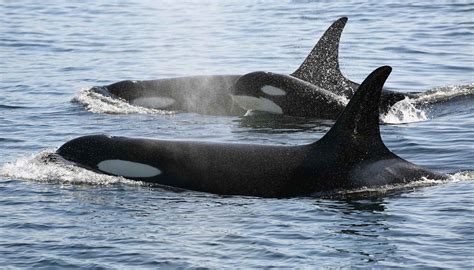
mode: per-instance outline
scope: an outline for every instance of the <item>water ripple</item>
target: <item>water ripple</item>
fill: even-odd
[[[0,90],[0,254],[0,265],[7,268],[271,268],[464,268],[470,266],[474,257],[473,220],[474,155],[473,62],[473,7],[471,1],[440,3],[353,0],[342,2],[295,0],[273,2],[239,1],[185,1],[164,3],[155,1],[90,2],[73,1],[59,2],[47,1],[0,1]],[[426,180],[410,185],[343,191],[304,198],[272,199],[217,195],[163,188],[94,173],[72,165],[43,162],[58,146],[77,136],[103,133],[121,136],[284,145],[295,145],[315,142],[332,126],[333,122],[315,119],[219,117],[145,110],[91,91],[88,85],[105,85],[122,80],[142,80],[201,74],[240,74],[260,70],[289,74],[295,70],[329,24],[340,16],[350,16],[342,37],[340,52],[341,69],[348,78],[360,83],[376,66],[391,65],[394,69],[386,86],[397,91],[430,91],[394,107],[392,124],[381,126],[383,139],[391,151],[410,161],[433,169],[452,173],[453,179],[441,182]]]

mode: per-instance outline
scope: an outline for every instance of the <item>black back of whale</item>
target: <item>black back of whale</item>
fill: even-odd
[[[174,103],[168,106],[158,107],[162,109],[189,112],[212,115],[243,115],[245,110],[234,104],[230,96],[233,86],[241,76],[251,81],[252,76],[240,75],[212,75],[208,76],[190,76],[155,80],[133,81],[127,80],[104,86],[110,93],[133,104],[134,100],[138,99],[156,97],[165,97],[173,99]],[[353,93],[357,88],[358,84],[346,79],[342,74],[339,68],[338,55],[339,44],[341,35],[347,21],[347,17],[342,17],[333,23],[325,32],[299,68],[286,79],[296,81],[287,83],[291,87],[288,92],[293,92],[294,99],[285,105],[289,109],[284,113],[294,116],[316,116],[322,118],[335,119],[343,109],[339,107],[337,112],[333,109],[325,112],[321,109],[329,107],[333,105],[322,106],[320,110],[305,110],[313,104],[305,98],[315,95],[314,88],[321,88],[348,98],[352,97]],[[385,108],[394,103],[404,98],[404,94],[385,91],[381,102]],[[276,83],[279,76],[286,76],[281,74],[267,73],[269,79]],[[299,87],[300,80],[310,82],[304,87]],[[300,104],[300,106],[291,106],[291,104]],[[303,92],[308,89],[308,93]]]
[[[247,96],[259,98],[263,97],[271,100],[282,108],[284,115],[314,117],[329,119],[336,119],[338,115],[342,112],[343,107],[339,106],[340,97],[351,98],[359,86],[359,84],[348,79],[342,74],[339,64],[339,46],[341,35],[347,21],[346,16],[338,20],[331,25],[317,43],[298,69],[290,75],[284,75],[261,71],[254,72],[243,75],[234,83],[231,94],[235,96]],[[381,96],[380,109],[381,113],[386,113],[392,105],[406,97],[413,97],[415,93],[401,93],[383,89]],[[281,89],[287,93],[283,96],[272,96],[261,92],[261,88],[268,85]],[[317,93],[323,93],[327,91],[331,92],[337,95],[330,98],[330,102],[326,104],[315,104],[317,100]],[[323,95],[320,100],[327,99],[327,95]],[[320,109],[311,109],[316,107]]]
[[[64,144],[56,152],[65,159],[95,171],[116,175],[112,169],[104,169],[97,165],[103,162],[127,161],[146,165],[156,169],[161,173],[148,177],[138,177],[128,176],[127,178],[176,187],[219,194],[232,194],[271,197],[283,197],[305,195],[320,191],[367,186],[375,186],[417,180],[426,177],[433,179],[442,179],[447,177],[416,165],[402,159],[389,151],[382,141],[379,130],[378,109],[382,87],[391,70],[391,67],[381,67],[370,74],[362,84],[332,128],[319,140],[309,145],[291,146],[281,146],[156,140],[119,137],[110,137],[101,135],[80,137]]]
[[[331,25],[325,33],[317,43],[298,69],[290,75],[293,76],[347,98],[351,98],[360,85],[346,78],[341,72],[339,62],[339,45],[342,32],[348,20],[348,17],[342,17]],[[383,89],[381,95],[380,110],[385,113],[390,106],[406,97],[414,97],[413,93],[402,93],[389,90]],[[323,51],[319,48],[325,48]]]
[[[231,91],[234,101],[243,108],[254,111],[265,111],[264,109],[252,107],[261,100],[270,101],[281,109],[282,114],[291,116],[302,117],[316,117],[322,119],[336,119],[346,106],[346,100],[339,95],[303,80],[286,75],[267,72],[259,71],[243,75],[232,87]],[[281,94],[274,95],[270,92],[263,91],[264,88],[269,86],[282,90]],[[245,104],[247,100],[249,105]],[[249,91],[253,92],[248,95]]]
[[[173,99],[175,102],[168,106],[153,108],[175,111],[180,111],[191,112],[209,115],[243,115],[245,110],[234,104],[230,96],[230,89],[241,75],[212,75],[206,76],[191,76],[153,80],[131,81],[130,80],[118,82],[105,87],[110,93],[131,103],[139,99],[150,99],[154,97],[164,97]]]

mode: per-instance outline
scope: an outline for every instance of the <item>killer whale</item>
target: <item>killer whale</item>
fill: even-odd
[[[290,75],[310,83],[347,98],[351,98],[360,85],[343,75],[339,63],[339,45],[343,30],[348,20],[346,16],[334,22],[331,26],[316,44],[297,70]],[[390,106],[406,97],[414,97],[416,93],[404,93],[383,89],[381,95],[380,107],[385,110],[386,107]],[[322,46],[326,50],[320,50]]]
[[[347,17],[343,17],[332,24],[320,39],[297,70],[289,75],[277,74],[270,72],[259,71],[241,75],[231,87],[230,91],[235,102],[247,110],[251,110],[295,116],[316,117],[334,119],[342,112],[342,108],[329,103],[320,110],[330,109],[323,115],[320,111],[312,109],[313,103],[307,96],[313,96],[322,89],[333,93],[340,97],[351,98],[360,85],[345,77],[340,70],[339,61],[339,45],[342,32],[347,22]],[[381,113],[386,113],[393,104],[408,97],[412,98],[420,93],[404,93],[383,89],[381,96],[380,109]]]
[[[218,194],[259,196],[264,197],[285,197],[309,195],[315,192],[368,186],[370,187],[419,180],[425,177],[432,179],[444,179],[448,176],[413,164],[397,156],[386,147],[381,139],[379,127],[379,103],[383,85],[392,70],[387,66],[376,69],[370,74],[359,87],[355,94],[330,130],[319,140],[311,144],[295,146],[282,146],[157,140],[95,135],[76,138],[62,145],[55,153],[68,161],[97,172],[175,187]]]
[[[316,117],[322,119],[336,119],[338,115],[342,112],[347,103],[347,99],[337,94],[312,84],[306,81],[286,75],[267,72],[254,72],[241,76],[230,90],[232,99],[241,107],[249,111],[262,112],[276,114],[282,114],[290,116],[303,117]],[[253,93],[248,95],[249,91],[253,91]]]
[[[243,74],[238,75],[219,75],[197,76],[188,76],[173,78],[167,78],[155,80],[143,80],[135,81],[127,80],[118,82],[104,86],[99,86],[92,88],[95,90],[125,101],[131,104],[148,108],[187,112],[191,112],[210,115],[231,115],[240,116],[245,114],[246,110],[240,106],[236,105],[230,95],[234,84]],[[312,50],[303,63],[294,73],[296,78],[315,78],[316,73],[323,72],[317,76],[331,82],[340,78],[326,78],[324,74],[332,75],[334,73],[327,73],[323,68],[317,67],[321,63],[325,63],[333,61],[325,58],[334,58],[333,53],[338,51],[340,36],[347,20],[347,17],[342,17],[331,24],[322,36],[320,40]],[[318,87],[326,89],[321,80]],[[330,66],[325,64],[322,67]],[[330,87],[332,89],[338,87]]]
[[[173,111],[191,112],[208,115],[241,115],[245,114],[246,110],[234,104],[229,92],[231,87],[241,75],[199,75],[195,76],[189,76],[154,80],[132,81],[123,81],[108,85],[102,88],[108,93],[125,101],[133,105],[155,109],[161,109]]]

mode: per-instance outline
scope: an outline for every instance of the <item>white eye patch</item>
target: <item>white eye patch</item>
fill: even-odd
[[[269,85],[266,85],[261,88],[261,91],[268,95],[275,96],[279,96],[286,95],[286,92],[280,88]]]
[[[104,172],[119,176],[130,177],[151,177],[156,176],[161,174],[161,171],[158,169],[149,165],[145,164],[122,160],[115,159],[113,160],[104,160],[97,164],[98,169]]]

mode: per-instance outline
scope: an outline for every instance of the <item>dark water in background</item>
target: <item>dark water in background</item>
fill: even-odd
[[[219,196],[194,192],[178,193],[113,177],[94,174],[78,168],[40,164],[38,157],[53,150],[68,140],[81,135],[99,133],[127,136],[294,145],[312,142],[321,136],[332,124],[309,119],[282,119],[266,120],[150,112],[90,96],[80,88],[128,79],[149,79],[196,74],[239,74],[257,70],[290,73],[298,66],[327,26],[340,16],[349,16],[349,22],[343,34],[340,53],[342,70],[351,79],[359,82],[374,68],[387,64],[395,68],[386,86],[402,91],[422,91],[444,86],[447,93],[471,91],[474,72],[474,4],[470,1],[438,1],[427,4],[386,1],[371,2],[253,1],[217,2],[128,1],[124,2],[70,1],[62,3],[43,1],[1,1],[0,10],[0,265],[31,268],[70,267],[98,268],[121,267],[261,267],[348,266],[371,267],[473,267],[474,247],[474,148],[474,101],[472,97],[460,97],[449,103],[423,111],[424,116],[408,123],[382,126],[383,139],[391,150],[412,162],[455,174],[455,180],[440,183],[425,181],[423,187],[412,186],[401,190],[366,190],[367,196],[347,196],[337,199],[321,198],[267,199]]]

